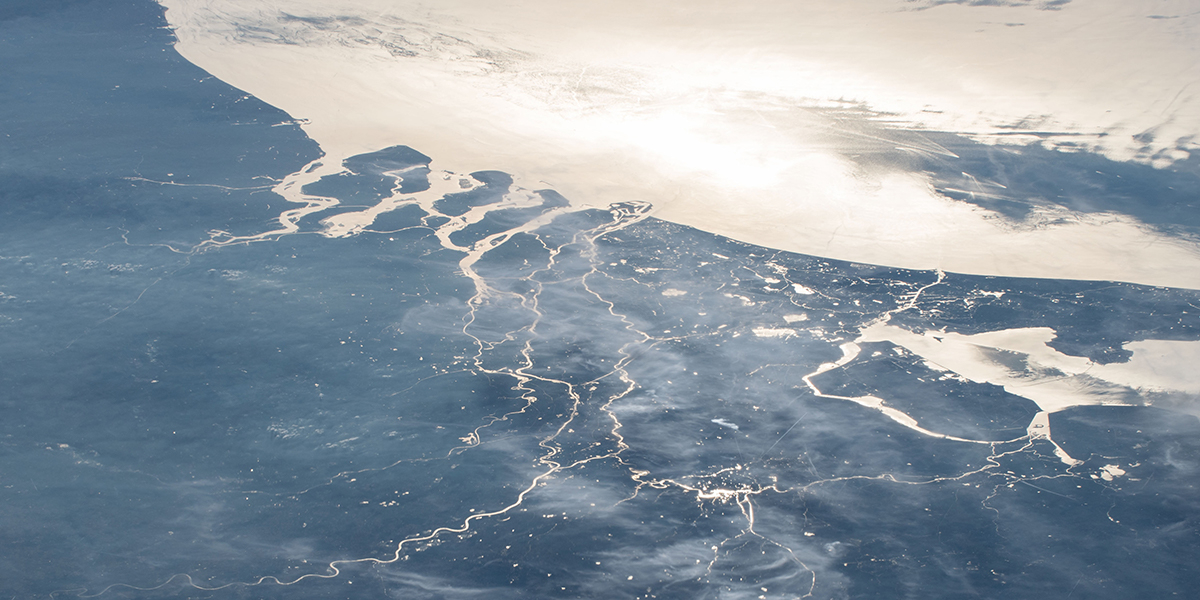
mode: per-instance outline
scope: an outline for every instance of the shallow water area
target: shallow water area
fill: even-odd
[[[621,9],[539,2],[425,4],[362,1],[334,7],[310,0],[274,4],[165,1],[183,56],[304,121],[303,127],[334,160],[404,142],[437,158],[439,167],[458,172],[498,168],[531,186],[550,185],[581,208],[629,200],[649,201],[660,218],[763,246],[874,264],[990,275],[1113,280],[1200,288],[1196,224],[1166,232],[1140,220],[1142,198],[1129,198],[1065,176],[1050,195],[1013,188],[1000,174],[984,173],[995,145],[1035,177],[1069,159],[1019,158],[1027,146],[1101,155],[1100,173],[1129,161],[1183,174],[1196,185],[1194,96],[1184,75],[1200,58],[1187,40],[1196,18],[1179,3],[1137,7],[1113,2],[1039,8],[1031,3],[984,7],[875,1],[829,8],[762,1],[747,9],[706,2],[681,11],[670,5],[627,3]],[[1055,204],[1078,195],[1113,207],[1098,214]],[[1025,207],[1018,219],[996,203]],[[1097,37],[1071,34],[1086,25]],[[1166,186],[1143,196],[1170,195]]]

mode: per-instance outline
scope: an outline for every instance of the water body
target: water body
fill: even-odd
[[[747,6],[708,1],[687,4],[627,2],[601,7],[530,0],[501,4],[468,0],[436,3],[361,0],[334,5],[318,0],[255,2],[163,0],[184,56],[221,78],[304,120],[303,129],[336,161],[400,143],[420,149],[447,170],[504,170],[530,188],[550,186],[583,209],[633,199],[650,203],[655,216],[757,245],[857,262],[988,275],[1119,281],[1200,289],[1194,189],[1200,181],[1195,159],[1198,106],[1191,74],[1200,68],[1200,55],[1192,42],[1199,18],[1186,0],[1134,5],[1116,0],[1084,3],[935,3],[875,0],[829,6],[758,0]]]
[[[555,597],[766,598],[1165,597],[1196,588],[1197,430],[1194,388],[1182,370],[1200,335],[1200,292],[1128,283],[1003,277],[855,263],[754,245],[655,217],[653,203],[633,198],[594,208],[502,169],[446,170],[438,153],[398,141],[341,158],[322,151],[294,118],[181,59],[160,6],[147,1],[22,4],[0,15],[4,47],[17,59],[2,82],[0,168],[0,317],[4,418],[0,423],[0,592],[18,598],[368,598]],[[1071,402],[1055,406],[1019,384],[1068,380]]]

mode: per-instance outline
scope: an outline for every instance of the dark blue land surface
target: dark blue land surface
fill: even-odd
[[[916,331],[982,332],[1021,327],[1053,327],[1056,350],[1104,363],[1128,360],[1123,343],[1147,339],[1200,340],[1199,292],[1118,283],[991,278],[858,265],[760,248],[647,217],[642,202],[580,212],[551,190],[535,191],[523,205],[502,205],[513,179],[497,171],[470,174],[479,185],[426,205],[401,204],[356,236],[326,238],[322,219],[428,188],[429,157],[401,146],[346,160],[346,171],[305,189],[343,203],[302,220],[298,233],[231,245],[219,241],[269,231],[286,206],[269,188],[321,155],[290,117],[208,76],[178,56],[157,4],[129,0],[7,4],[0,11],[0,134],[0,598],[58,598],[1051,598],[1185,597],[1200,585],[1199,421],[1189,413],[1152,406],[1078,406],[1049,416],[1054,441],[1080,464],[1061,461],[1050,441],[1025,433],[1038,406],[995,386],[939,377],[918,357],[886,342],[866,344],[857,359],[804,381],[876,318]],[[874,395],[934,432],[984,442],[968,443],[925,435],[845,398]],[[1071,171],[1075,156],[1051,167]],[[1106,480],[1109,464],[1126,473]]]

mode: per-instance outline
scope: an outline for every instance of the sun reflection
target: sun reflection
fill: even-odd
[[[395,1],[364,0],[333,6],[321,0],[245,3],[228,0],[161,0],[180,40],[179,52],[208,71],[300,119],[331,161],[403,143],[421,150],[455,173],[499,169],[536,188],[551,187],[579,206],[601,207],[633,199],[653,203],[656,216],[753,244],[864,263],[989,275],[1114,280],[1156,285],[1199,287],[1200,253],[1121,215],[1067,220],[1016,232],[1002,215],[941,196],[911,155],[958,158],[936,144],[914,141],[924,132],[945,132],[960,141],[1075,149],[1162,166],[1195,150],[1196,97],[1185,77],[1200,60],[1182,25],[1144,17],[1148,8],[1109,0],[1080,4],[1027,19],[1028,7],[899,6],[891,0],[840,4],[757,2],[750,8],[703,0],[683,11],[668,5],[621,0],[601,8],[573,3],[527,2],[498,4],[463,0],[400,12]],[[1085,39],[1070,34],[1083,24],[1103,35]]]

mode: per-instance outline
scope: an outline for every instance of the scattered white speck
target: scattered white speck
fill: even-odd
[[[711,422],[732,429],[736,431],[740,428],[735,424],[731,422],[721,418],[711,419]]]

